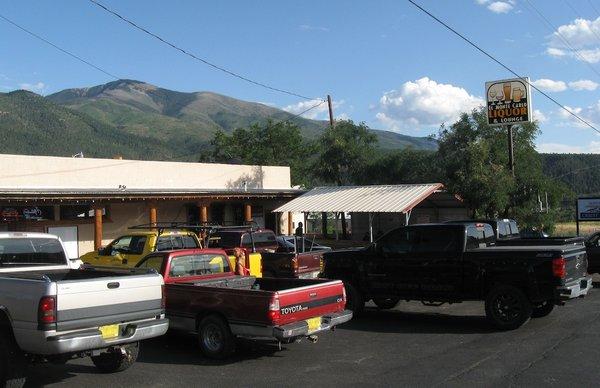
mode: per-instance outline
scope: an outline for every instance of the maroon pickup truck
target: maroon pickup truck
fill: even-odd
[[[250,253],[260,253],[261,257],[262,273],[264,277],[291,278],[313,279],[317,278],[322,268],[322,258],[325,250],[316,250],[306,249],[306,252],[298,252],[282,251],[273,231],[266,229],[254,229],[250,227],[241,227],[237,228],[223,228],[211,234],[209,240],[209,247],[224,249],[229,255],[233,254],[233,248],[240,248],[245,251],[247,258]]]
[[[345,310],[346,296],[343,283],[338,280],[257,278],[250,276],[238,276],[233,273],[230,261],[224,250],[210,249],[193,249],[151,253],[136,266],[156,269],[165,279],[166,314],[170,321],[170,328],[196,333],[203,354],[208,357],[221,359],[230,355],[235,349],[235,336],[253,339],[268,339],[286,343],[294,342],[306,337],[314,341],[318,333],[328,330],[351,319],[352,311]]]

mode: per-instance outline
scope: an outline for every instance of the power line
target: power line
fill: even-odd
[[[500,61],[450,26],[444,22],[412,0],[407,0],[412,4],[426,14],[472,46],[493,61],[518,78],[522,78],[529,85],[552,102],[587,126],[599,133],[600,133],[600,130],[598,129],[587,121],[579,116],[531,83]]]
[[[575,8],[568,0],[565,0],[565,2],[570,9],[574,12],[575,16],[581,19],[584,19],[579,15],[581,15]],[[592,26],[590,26],[590,30],[595,37],[600,41],[600,34],[597,33]]]
[[[594,73],[600,77],[600,73],[592,64],[585,60],[585,58],[581,55],[580,51],[573,47],[570,43],[560,32],[538,9],[528,0],[525,1],[529,6],[539,17],[543,20],[550,31],[558,36],[562,41],[577,57],[580,60],[588,66]]]
[[[79,61],[117,80],[121,78],[113,74],[86,60],[80,57],[75,54],[64,49],[46,39],[39,35],[31,31],[11,20],[4,15],[0,14],[0,18],[4,20],[14,26],[30,35],[44,42],[49,45]]]
[[[290,91],[283,89],[274,87],[261,82],[255,81],[218,65],[212,62],[197,56],[187,50],[182,48],[139,25],[134,22],[95,0],[88,0],[110,14],[120,19],[126,23],[167,45],[176,50],[186,55],[215,69],[247,82],[270,90],[294,96],[307,100],[312,100],[312,98]]]

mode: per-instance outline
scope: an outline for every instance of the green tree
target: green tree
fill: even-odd
[[[380,152],[372,158],[369,164],[365,167],[364,174],[358,178],[357,184],[404,184],[417,183],[442,182],[442,174],[434,151],[422,150],[416,150],[411,148],[407,148],[402,150],[386,151]]]
[[[200,160],[206,162],[234,163],[241,164],[267,165],[290,166],[292,184],[308,187],[311,183],[311,174],[309,174],[309,161],[315,150],[314,145],[303,138],[297,125],[286,122],[275,122],[270,121],[263,125],[256,124],[246,128],[238,128],[230,135],[218,130],[211,141],[211,148],[202,154]]]

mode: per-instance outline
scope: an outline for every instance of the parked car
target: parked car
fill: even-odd
[[[348,308],[358,313],[363,309],[365,302],[372,299],[379,308],[392,308],[401,300],[417,300],[430,305],[461,302],[468,300],[484,300],[487,319],[497,328],[506,330],[518,328],[531,318],[547,316],[557,304],[561,304],[566,300],[586,295],[592,287],[592,278],[586,273],[587,261],[584,245],[580,244],[537,246],[494,246],[494,232],[489,224],[473,223],[469,224],[437,224],[413,225],[392,230],[367,248],[324,253],[323,277],[344,280],[348,296]]]
[[[114,240],[105,247],[102,247],[96,251],[89,252],[80,257],[84,263],[96,266],[121,267],[134,267],[143,257],[152,252],[179,249],[201,248],[197,235],[192,231],[180,230],[148,229],[150,230],[137,230],[121,236]]]
[[[0,234],[0,349],[0,385],[20,386],[24,383],[27,360],[65,361],[73,357],[90,356],[96,367],[103,372],[123,371],[135,362],[139,351],[139,340],[163,335],[168,330],[168,321],[165,317],[162,302],[162,277],[155,272],[142,269],[125,271],[114,269],[71,269],[63,245],[57,237],[49,234],[8,232]]]
[[[595,273],[600,273],[600,231],[592,234],[585,240],[585,244],[587,252],[588,260],[588,271],[590,274]]]
[[[151,253],[138,264],[139,268],[153,269],[162,274],[165,282],[166,312],[173,329],[196,333],[200,347],[204,355],[211,358],[224,358],[232,354],[235,348],[235,336],[255,339],[270,339],[282,342],[292,342],[305,337],[315,340],[315,335],[332,328],[351,319],[352,313],[345,309],[346,297],[342,281],[262,278],[235,275],[227,253],[220,249],[194,249]]]
[[[321,245],[315,241],[311,239],[304,237],[300,237],[285,235],[281,235],[276,237],[277,242],[278,246],[277,252],[294,252],[298,251],[302,252],[313,251],[322,251],[331,250],[331,247]],[[298,245],[298,249],[296,249],[296,241]]]
[[[464,224],[475,223],[483,223],[488,224],[492,227],[497,241],[502,240],[507,240],[521,237],[520,236],[520,232],[516,221],[511,219],[475,219],[471,220],[465,220],[449,221],[446,223],[460,223]]]

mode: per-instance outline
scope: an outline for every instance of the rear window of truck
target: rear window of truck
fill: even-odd
[[[277,245],[276,240],[276,236],[271,232],[257,232],[251,234],[247,233],[242,236],[242,247],[247,248],[252,247],[252,241],[254,242],[254,246],[272,246]]]
[[[219,232],[211,235],[209,239],[209,244],[207,245],[211,248],[234,248],[240,246],[241,237],[239,232]]]
[[[195,254],[191,255],[177,256],[172,258],[171,261],[169,273],[169,277],[182,277],[215,274],[225,273],[231,272],[229,260],[226,256],[217,254]]]
[[[39,265],[62,265],[66,264],[66,257],[62,246],[58,240],[45,238],[10,238],[0,240],[0,266]]]
[[[156,248],[157,251],[161,251],[181,249],[189,249],[198,248],[199,246],[196,240],[193,236],[187,235],[168,235],[166,236],[160,236],[157,241]]]
[[[436,228],[428,227],[426,228],[401,228],[387,234],[377,241],[377,247],[384,253],[425,253],[448,252],[457,252],[461,250],[461,244],[462,238],[458,228],[449,229],[445,227],[441,228]]]

